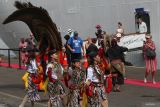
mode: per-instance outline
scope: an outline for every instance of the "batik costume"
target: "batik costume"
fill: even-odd
[[[87,81],[90,81],[91,82],[88,88],[88,92],[87,90],[88,95],[88,99],[91,106],[92,107],[102,107],[101,105],[101,101],[102,102],[107,99],[107,95],[106,97],[105,92],[103,85],[102,85],[104,78],[104,77],[101,73],[101,71],[98,65],[90,65],[87,70]]]
[[[49,78],[48,87],[47,85],[48,89],[47,89],[49,94],[49,98],[51,102],[51,104],[55,107],[63,107],[62,101],[60,97],[61,94],[62,96],[65,92],[64,87],[61,81],[60,80],[62,77],[63,79],[62,74],[63,70],[61,66],[61,65],[56,62],[51,62],[47,65],[47,69],[46,74],[47,74]]]
[[[70,91],[70,95],[69,93],[68,100],[69,100],[68,103],[68,107],[80,107],[80,103],[79,103],[81,99],[82,101],[82,95],[83,91],[82,89],[84,85],[85,75],[85,71],[81,69],[77,68],[73,68],[71,78],[69,82],[70,86],[69,84]]]
[[[14,4],[17,9],[11,14],[3,21],[3,24],[5,24],[16,21],[20,21],[25,23],[29,28],[31,32],[32,32],[34,37],[37,42],[38,46],[37,46],[40,53],[38,53],[42,56],[40,59],[49,51],[55,49],[57,50],[57,52],[61,50],[62,48],[62,41],[60,33],[57,28],[56,24],[52,21],[52,19],[49,15],[49,13],[45,9],[41,7],[37,7],[32,4],[29,2],[25,2],[15,1],[15,4]],[[44,70],[46,67],[47,66],[43,66],[43,63],[42,65]],[[52,77],[51,74],[50,77]],[[49,79],[52,80],[52,78]],[[49,85],[51,83],[50,81]],[[54,78],[54,75],[53,76]]]
[[[30,60],[30,62],[31,63],[27,64],[27,72],[29,73],[28,78],[28,82],[27,95],[29,100],[32,101],[39,101],[40,99],[40,95],[39,97],[38,91],[36,85],[36,83],[40,82],[38,81],[37,80],[37,68],[38,70],[35,60]]]

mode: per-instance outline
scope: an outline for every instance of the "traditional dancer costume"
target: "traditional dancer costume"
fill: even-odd
[[[49,97],[51,104],[55,107],[61,107],[63,106],[62,101],[60,95],[63,95],[65,92],[62,82],[60,82],[60,78],[62,78],[62,72],[63,70],[60,64],[56,62],[50,62],[47,66],[47,70],[46,72],[49,78],[48,87]]]
[[[37,70],[38,70],[35,60],[30,60],[30,64],[28,64],[27,68],[28,70],[27,71],[29,72],[28,81],[28,86],[27,93],[29,100],[33,101],[37,101],[40,100],[40,97],[37,90],[35,83],[37,83],[38,82],[36,78],[37,76]]]
[[[104,87],[103,89],[102,82],[102,77],[101,72],[98,66],[99,65],[92,66],[94,65],[90,65],[88,69],[87,70],[87,80],[91,81],[91,83],[89,87],[89,89],[93,89],[88,91],[90,91],[89,100],[91,102],[89,102],[91,105],[91,107],[102,107],[101,104],[101,102],[107,99],[107,96],[105,94]]]
[[[4,20],[3,24],[5,24],[16,21],[21,21],[25,23],[30,29],[33,34],[33,35],[38,43],[38,46],[37,46],[40,51],[40,55],[45,55],[48,50],[56,49],[58,51],[62,50],[62,41],[60,33],[56,25],[51,19],[51,18],[46,10],[41,7],[37,7],[33,5],[29,2],[25,2],[17,1],[15,3],[15,7],[18,9],[16,10]],[[56,87],[60,86],[59,85],[59,81],[58,84],[57,81],[59,79],[55,78],[57,77],[57,75],[55,76],[54,74],[55,70],[56,72],[55,67],[49,67],[47,71],[50,71],[46,73],[51,74],[49,75],[48,75],[50,80],[48,86],[53,86],[49,84],[52,84]],[[53,95],[57,92],[52,90],[55,88],[50,89],[49,87],[49,92],[53,92],[52,94],[54,97],[58,95]],[[45,70],[45,66],[43,66],[44,71]],[[55,86],[56,82],[57,84],[57,86]],[[54,65],[53,63],[52,65]],[[53,72],[53,76],[52,74]],[[50,98],[52,98],[51,96]],[[57,105],[56,107],[58,107]],[[31,22],[33,23],[30,23]],[[36,24],[33,24],[34,23]],[[42,57],[41,58],[42,60]]]
[[[82,89],[84,85],[85,75],[85,71],[80,68],[76,67],[75,66],[72,70],[72,73],[71,78],[69,82],[70,86],[69,84],[70,91],[70,95],[69,93],[68,100],[69,100],[68,103],[68,107],[81,107],[80,100],[82,100],[82,95],[83,91]],[[76,59],[74,63],[78,62],[81,63],[79,62],[81,61]]]
[[[31,59],[27,65],[27,72],[29,73],[28,76],[28,84],[27,93],[24,98],[20,106],[18,107],[24,107],[25,104],[27,100],[30,100],[33,104],[33,102],[41,100],[40,99],[40,97],[38,93],[37,88],[35,83],[40,82],[38,81],[37,80],[37,68],[38,70],[37,65],[35,59]]]
[[[105,93],[104,86],[103,88],[104,74],[103,76],[102,72],[97,64],[95,64],[94,60],[95,62],[94,57],[98,56],[97,55],[97,53],[92,53],[90,56],[93,62],[90,65],[87,70],[87,77],[86,81],[90,83],[89,87],[88,88],[87,95],[88,93],[88,99],[91,106],[92,107],[108,107],[108,104],[107,97]],[[103,104],[105,105],[101,104],[105,101],[107,101],[107,103]]]

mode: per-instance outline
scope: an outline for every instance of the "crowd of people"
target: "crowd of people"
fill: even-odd
[[[44,8],[35,6],[30,2],[25,2],[15,1],[15,7],[18,9],[8,16],[2,23],[5,24],[16,21],[21,21],[25,23],[33,33],[29,36],[31,37],[26,39],[23,38],[20,43],[19,46],[21,54],[22,63],[26,66],[26,73],[22,78],[24,82],[26,90],[26,93],[19,107],[24,107],[26,102],[29,100],[31,103],[31,107],[34,107],[34,102],[40,101],[39,90],[44,90],[45,94],[48,93],[48,107],[86,107],[89,105],[92,107],[107,107],[109,106],[107,93],[114,92],[121,92],[121,87],[124,83],[124,79],[126,79],[125,62],[124,52],[128,51],[128,48],[120,46],[119,45],[125,33],[121,22],[119,22],[116,30],[115,31],[116,35],[110,36],[103,30],[101,25],[95,25],[96,30],[95,34],[97,38],[88,37],[85,45],[78,32],[68,28],[68,32],[65,36],[66,42],[63,48],[60,32],[61,31],[51,19],[48,12]],[[150,72],[152,74],[152,78],[153,84],[157,84],[154,77],[157,69],[157,62],[155,50],[156,48],[151,36],[152,35],[147,34],[147,26],[145,22],[140,18],[137,23],[139,28],[138,33],[142,33],[146,35],[146,41],[144,41],[143,51],[146,64],[146,72],[144,78],[144,83],[147,83],[147,78]]]
[[[40,97],[37,90],[46,89],[48,92],[49,97],[48,100],[48,107],[53,107],[51,106],[60,107],[85,107],[89,104],[92,107],[108,107],[108,102],[107,93],[114,92],[121,92],[120,86],[124,83],[124,79],[126,79],[126,73],[124,63],[125,61],[124,56],[124,52],[128,51],[128,48],[117,45],[120,39],[124,34],[124,30],[122,27],[122,23],[118,21],[118,27],[116,31],[116,35],[112,38],[103,31],[101,26],[99,25],[96,26],[97,31],[96,32],[97,39],[93,39],[89,36],[85,45],[83,45],[83,41],[79,35],[77,31],[68,30],[68,34],[64,36],[66,42],[62,51],[52,50],[48,51],[44,57],[41,60],[37,49],[35,49],[36,46],[32,39],[28,40],[27,38],[26,40],[22,39],[19,48],[21,49],[22,61],[27,67],[28,78],[27,76],[28,83],[27,92],[22,102],[19,107],[24,107],[27,100],[30,100],[32,104],[32,107],[34,106],[34,102],[40,100]],[[144,44],[143,53],[144,51],[144,57],[146,64],[146,71],[145,75],[144,82],[147,83],[147,77],[150,71],[152,74],[153,80],[153,84],[157,84],[154,77],[156,69],[157,61],[155,56],[151,58],[147,56],[148,48],[155,51],[155,46],[152,40],[150,35],[146,35],[146,41]],[[26,48],[30,41],[33,47],[27,47],[33,51],[22,50]],[[84,66],[84,58],[87,58],[87,66]],[[98,48],[95,44],[97,40],[99,46]],[[42,86],[38,84],[43,83]],[[62,59],[64,61],[59,61]],[[65,62],[67,58],[67,62],[63,63]]]
[[[30,38],[21,38],[20,43],[19,41],[19,46],[18,46],[21,51],[20,50],[21,57],[21,61],[24,66],[27,62],[28,58],[28,51],[26,51],[30,49],[31,50],[35,48],[36,48],[36,46],[34,38],[32,32],[30,35]]]

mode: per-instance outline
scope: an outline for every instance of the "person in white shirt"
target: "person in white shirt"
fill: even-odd
[[[122,23],[120,22],[118,22],[118,27],[116,33],[118,33],[122,35],[123,37],[124,33],[124,30],[122,26]]]
[[[147,33],[147,27],[145,22],[140,18],[138,19],[139,21],[139,33]]]

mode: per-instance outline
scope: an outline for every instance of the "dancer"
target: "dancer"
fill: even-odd
[[[91,52],[89,55],[91,62],[90,60],[90,65],[87,70],[87,77],[86,82],[87,80],[86,84],[88,84],[89,88],[87,94],[88,92],[88,96],[91,107],[108,107],[108,100],[103,87],[104,76],[102,71],[100,69],[98,65],[99,62],[100,64],[100,58],[97,52]]]
[[[49,15],[49,13],[45,9],[41,7],[37,7],[33,5],[29,2],[26,2],[16,1],[14,5],[18,9],[16,10],[4,20],[3,24],[5,24],[16,21],[21,21],[25,23],[29,28],[33,34],[33,35],[38,43],[38,49],[40,52],[41,58],[39,59],[42,59],[45,54],[46,56],[46,52],[55,49],[59,52],[62,48],[62,40],[60,34],[56,25],[51,19],[52,19]],[[48,66],[47,70],[47,74],[49,77],[49,81],[50,79],[48,86],[50,88],[48,88],[50,96],[50,98],[49,102],[52,102],[50,103],[55,104],[55,102],[53,101],[57,101],[57,98],[59,98],[59,94],[53,95],[55,94],[57,90],[56,88],[61,87],[60,82],[58,79],[57,75],[54,75],[54,70],[55,71],[59,71],[59,62],[58,64],[53,62],[53,63],[51,62]],[[46,67],[47,66],[43,66],[44,71]],[[63,91],[60,92],[63,94]],[[53,99],[56,98],[56,100]],[[53,72],[53,75],[50,74],[52,74]],[[56,91],[53,90],[55,89]],[[55,106],[58,107],[60,106]],[[59,89],[58,91],[60,91]],[[52,98],[53,100],[51,100]],[[31,22],[33,23],[30,23]],[[33,24],[34,23],[36,24]]]
[[[25,104],[28,100],[31,101],[31,107],[34,107],[34,103],[35,101],[39,101],[40,100],[40,96],[39,95],[36,87],[36,83],[37,83],[39,82],[37,78],[36,79],[37,75],[37,69],[38,71],[37,65],[35,59],[35,54],[33,52],[29,52],[29,58],[27,64],[27,71],[29,74],[27,80],[28,78],[28,84],[27,93],[24,98],[22,102],[19,106],[20,107],[24,107]]]
[[[68,107],[83,107],[82,104],[82,96],[83,90],[81,90],[83,86],[84,88],[85,75],[85,71],[81,69],[81,64],[79,59],[75,59],[73,62],[72,72],[70,81],[69,82],[70,93],[68,97]]]
[[[46,75],[48,76],[49,80],[48,84],[47,88],[48,86],[49,99],[48,103],[48,107],[53,107],[51,106],[58,107],[63,107],[64,105],[62,101],[62,100],[65,95],[65,88],[63,84],[60,80],[63,79],[63,69],[60,63],[59,62],[59,58],[57,53],[56,50],[53,50],[49,52],[49,59],[50,61],[47,66]]]

